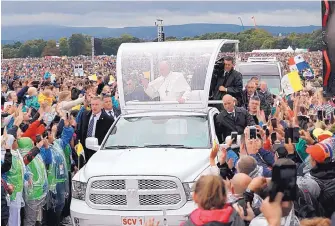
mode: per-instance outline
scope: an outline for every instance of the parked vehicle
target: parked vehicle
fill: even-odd
[[[235,68],[238,71],[243,75],[243,82],[244,86],[252,77],[258,77],[260,81],[264,81],[266,82],[271,93],[278,95],[282,90],[281,84],[281,80],[283,76],[283,67],[282,63],[278,61],[275,57],[250,57],[247,62],[238,62]]]

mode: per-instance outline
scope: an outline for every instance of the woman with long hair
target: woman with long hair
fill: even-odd
[[[193,198],[194,202],[198,205],[198,208],[191,213],[189,217],[189,220],[182,224],[182,226],[201,226],[205,225],[218,226],[224,226],[228,225],[233,226],[245,226],[244,222],[235,210],[230,204],[226,203],[227,197],[225,186],[224,182],[220,176],[206,175],[208,176],[201,176],[195,185],[194,189]]]

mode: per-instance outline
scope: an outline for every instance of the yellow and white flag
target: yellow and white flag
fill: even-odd
[[[298,71],[292,71],[284,76],[281,81],[281,84],[282,88],[286,95],[289,95],[302,90],[303,88],[302,82],[300,77],[298,73]]]

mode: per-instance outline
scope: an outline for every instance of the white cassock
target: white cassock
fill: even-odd
[[[160,97],[160,101],[178,101],[181,97],[185,100],[189,100],[191,92],[191,89],[185,78],[182,73],[174,72],[170,72],[168,76],[164,77],[165,76],[161,76],[149,83],[147,88],[145,91],[148,96],[153,99],[153,98]]]

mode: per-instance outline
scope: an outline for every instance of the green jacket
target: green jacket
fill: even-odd
[[[24,170],[25,170],[23,161],[22,161],[21,157],[17,151],[12,150],[12,165],[10,170],[6,173],[7,179],[7,183],[14,185],[14,190],[10,197],[11,201],[14,201],[16,198],[17,193],[20,192],[22,193],[23,191],[24,183],[23,185],[24,177]]]

